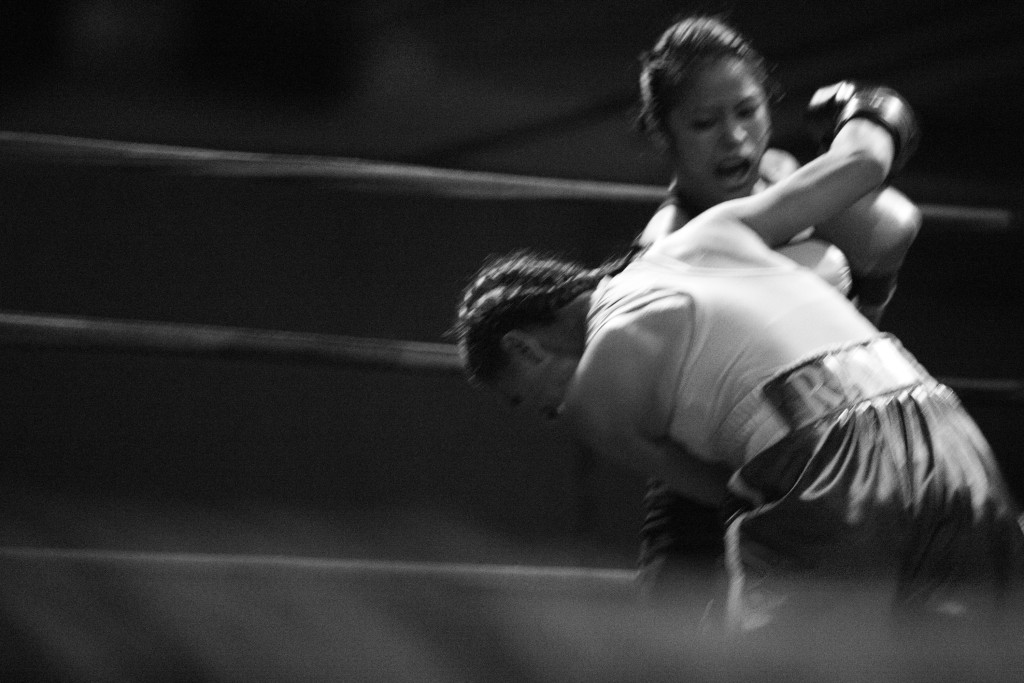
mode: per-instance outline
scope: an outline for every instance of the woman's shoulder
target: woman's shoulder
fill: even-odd
[[[683,225],[687,223],[690,217],[679,205],[674,199],[663,202],[651,218],[637,239],[637,243],[644,246],[652,244],[665,237],[675,232]]]
[[[776,256],[758,235],[731,212],[727,202],[711,208],[696,217],[687,224],[686,230],[680,230],[659,240],[648,249],[653,256],[668,257],[693,266],[714,267],[718,265],[729,267],[744,265],[759,267],[777,264]]]
[[[651,388],[657,386],[667,367],[667,359],[686,351],[694,324],[693,299],[686,293],[652,287],[648,289],[637,287],[631,276],[627,276],[629,296],[609,288],[610,300],[592,301],[592,312],[588,320],[587,343],[578,366],[574,386],[585,395],[601,394],[614,403],[616,412],[627,406],[632,410],[648,405],[651,397]]]

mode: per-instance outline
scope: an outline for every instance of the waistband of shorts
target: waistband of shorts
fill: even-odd
[[[881,334],[866,341],[829,349],[799,361],[775,374],[738,404],[718,429],[717,449],[735,462],[746,462],[754,455],[792,432],[843,409],[868,399],[918,385],[935,382],[898,340],[887,334]]]

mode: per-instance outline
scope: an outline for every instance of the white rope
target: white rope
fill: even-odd
[[[661,186],[537,177],[498,173],[444,169],[424,166],[335,157],[227,151],[166,145],[92,139],[22,132],[0,131],[0,161],[36,164],[79,165],[101,165],[162,171],[167,173],[231,177],[316,179],[337,184],[344,189],[367,192],[474,199],[529,200],[585,200],[590,201],[658,203],[665,198],[665,189]],[[926,226],[997,233],[1016,228],[1016,216],[1007,209],[933,204],[919,204]]]
[[[135,565],[174,567],[204,566],[228,569],[247,568],[258,570],[282,568],[331,572],[351,576],[454,579],[505,583],[567,585],[583,583],[630,587],[637,576],[634,570],[561,566],[536,566],[375,560],[367,559],[318,558],[278,555],[247,555],[212,553],[200,553],[21,547],[0,547],[0,561],[45,562]]]
[[[458,350],[451,344],[391,340],[208,325],[183,324],[68,316],[57,316],[12,312],[0,312],[0,346],[112,352],[264,361],[327,364],[351,364],[387,369],[397,369],[446,374],[462,373]]]
[[[186,147],[88,139],[29,133],[0,132],[0,158],[31,163],[55,163],[61,165],[101,165],[161,170],[170,173],[233,177],[311,178],[335,182],[347,189],[386,193],[483,199],[528,200],[545,199],[658,202],[665,196],[663,188],[631,184],[545,178],[486,172],[444,169],[409,164],[389,163],[337,157],[222,151]]]

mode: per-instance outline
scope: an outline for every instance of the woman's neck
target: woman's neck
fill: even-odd
[[[591,297],[594,290],[588,290],[575,298],[568,304],[557,311],[555,321],[546,327],[542,334],[545,344],[553,350],[566,354],[581,355],[585,347],[587,330],[587,319],[590,311]]]

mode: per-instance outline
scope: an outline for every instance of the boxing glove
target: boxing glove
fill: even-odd
[[[893,89],[882,86],[868,86],[849,81],[842,81],[817,90],[809,102],[805,114],[805,119],[810,133],[822,152],[828,148],[836,133],[850,120],[857,117],[867,118],[887,129],[894,140],[894,155],[887,181],[900,171],[918,146],[920,134],[915,114],[908,102]]]

